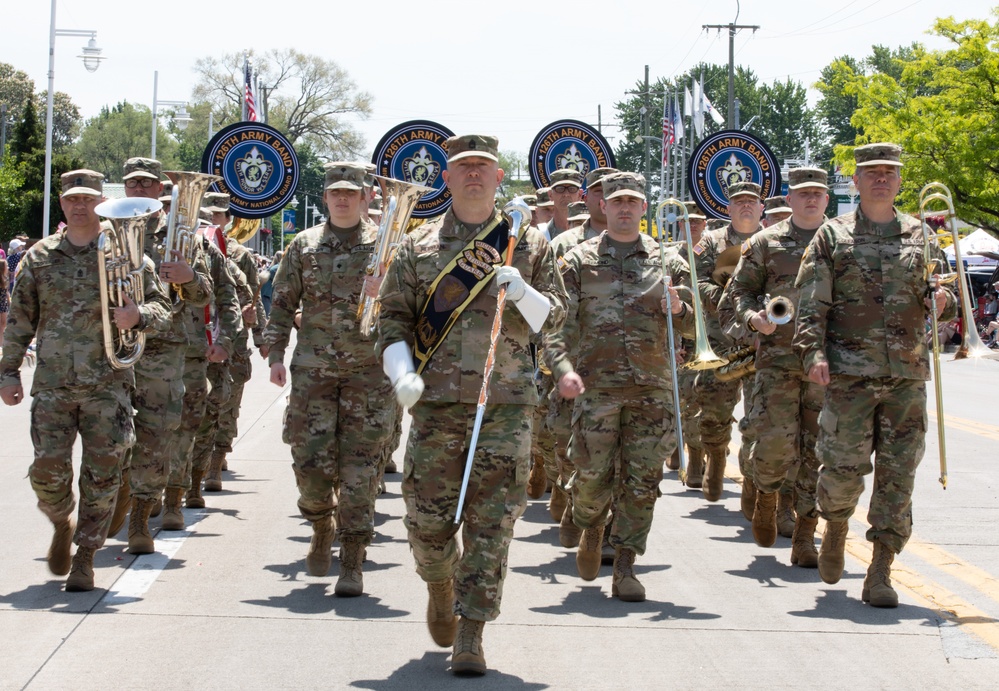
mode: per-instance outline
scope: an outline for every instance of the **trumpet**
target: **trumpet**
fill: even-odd
[[[112,324],[112,310],[117,307],[124,307],[126,296],[140,308],[144,303],[143,271],[148,267],[151,272],[154,264],[144,253],[144,239],[146,232],[154,230],[159,221],[158,214],[163,204],[156,200],[143,198],[125,198],[103,202],[95,208],[96,213],[110,221],[113,228],[102,230],[98,238],[98,273],[102,314],[102,330],[106,357],[114,370],[124,370],[135,364],[141,356],[145,342],[145,334],[135,329],[121,329]]]
[[[366,271],[368,276],[380,277],[393,260],[399,245],[406,232],[409,219],[419,200],[432,188],[377,175],[373,175],[382,188],[384,199],[388,200],[379,228],[375,247]],[[362,295],[357,314],[361,333],[367,336],[373,333],[380,310],[380,303],[375,299]]]
[[[792,321],[795,314],[795,307],[787,297],[779,296],[773,298],[768,294],[761,298],[766,314],[767,320],[776,325],[783,325]]]

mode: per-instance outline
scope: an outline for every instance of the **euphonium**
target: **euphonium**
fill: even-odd
[[[167,228],[167,236],[161,252],[162,260],[170,262],[177,260],[173,253],[177,251],[186,263],[190,264],[194,263],[197,230],[199,226],[199,213],[204,195],[212,184],[223,178],[215,175],[184,171],[165,171],[164,173],[174,184],[171,194],[172,199]]]
[[[660,205],[660,210],[666,205],[672,204],[682,209],[682,215],[689,268],[691,285],[691,296],[695,322],[695,358],[685,365],[690,369],[697,370],[713,369],[726,364],[726,360],[718,356],[711,347],[707,335],[707,330],[700,298],[695,262],[696,258],[690,232],[689,217],[686,208],[681,201],[674,199],[668,199]],[[678,219],[676,213],[670,213],[660,223],[660,234],[665,230],[665,222],[676,223]]]
[[[126,369],[138,362],[144,347],[145,335],[136,329],[120,329],[112,323],[112,310],[117,307],[124,307],[126,296],[140,308],[144,303],[144,287],[142,273],[147,266],[152,270],[152,262],[144,253],[144,238],[147,230],[154,230],[159,221],[158,213],[163,205],[157,200],[145,198],[127,198],[103,202],[95,208],[96,213],[110,221],[112,228],[102,230],[98,238],[98,272],[102,313],[103,337],[106,355],[112,368],[118,370]]]
[[[409,219],[416,205],[424,194],[430,192],[431,188],[377,175],[373,175],[382,188],[383,198],[387,202],[379,228],[375,247],[366,274],[377,278],[388,268],[395,256],[396,251],[405,234]],[[360,330],[363,335],[370,335],[374,330],[381,304],[375,299],[362,295],[357,315],[360,322]]]
[[[781,296],[772,298],[768,293],[763,299],[767,320],[776,325],[783,325],[788,323],[794,318],[795,310],[794,306],[788,298]]]

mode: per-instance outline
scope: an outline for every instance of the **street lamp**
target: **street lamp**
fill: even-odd
[[[296,211],[300,204],[299,199],[298,201],[297,196],[294,196],[288,204],[288,207],[295,211]],[[281,232],[280,249],[283,253],[284,249],[285,235],[285,231],[283,223],[283,216],[282,218],[282,225]],[[307,203],[307,197],[306,199],[306,205]]]
[[[96,45],[96,30],[56,30],[56,0],[52,0],[51,5],[47,106],[45,147],[46,145],[43,208],[43,226],[42,233],[43,237],[49,237],[50,215],[51,175],[52,151],[55,45],[55,37],[60,36],[89,36],[88,44],[82,50],[82,54],[76,57],[81,58],[88,72],[95,72],[105,58],[101,57],[102,50]]]
[[[154,71],[154,88],[152,112],[152,125],[151,158],[156,159],[156,148],[158,113],[158,105],[162,105],[179,109],[173,114],[173,120],[179,130],[184,131],[192,119],[186,108],[188,102],[182,101],[174,101],[158,100],[157,96],[158,86],[158,71]]]

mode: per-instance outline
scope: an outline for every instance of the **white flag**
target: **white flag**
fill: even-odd
[[[693,104],[693,125],[698,138],[703,138],[704,132],[704,126],[703,115],[704,111],[703,94],[702,90],[697,81],[692,82],[693,96],[692,102]],[[701,78],[703,81],[703,74]]]
[[[684,104],[683,115],[686,117],[693,117],[693,98],[690,89],[685,86],[684,91]]]
[[[673,98],[673,124],[675,140],[677,143],[684,138],[684,128],[682,116],[679,104],[678,94],[674,93]]]

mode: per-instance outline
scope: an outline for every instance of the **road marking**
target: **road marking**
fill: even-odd
[[[999,426],[983,423],[968,419],[962,418],[945,413],[945,427],[967,432],[981,436],[991,440],[999,441]],[[937,419],[935,410],[928,409],[928,418],[935,424]]]
[[[156,550],[153,554],[139,555],[111,587],[101,601],[104,605],[123,605],[140,600],[153,584],[192,532],[192,527],[205,518],[207,514],[205,509],[184,509],[185,530],[165,532],[161,529],[155,536],[155,544]]]

